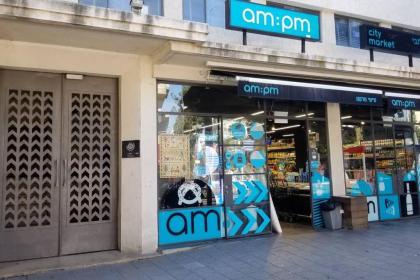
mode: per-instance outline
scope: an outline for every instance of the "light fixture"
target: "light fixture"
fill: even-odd
[[[302,125],[293,125],[289,126],[282,127],[275,129],[276,131],[279,130],[287,130],[288,129],[300,127]]]
[[[242,115],[241,117],[239,117],[232,120],[235,121],[240,120],[244,118]]]
[[[250,114],[253,116],[255,116],[260,115],[264,113],[264,111],[259,111],[254,113]]]
[[[365,125],[365,122],[363,121],[362,120],[361,125]]]
[[[350,115],[345,116],[341,117],[342,120],[349,119],[353,117]]]
[[[188,129],[190,130],[185,130],[184,133],[188,133],[194,131],[194,129]]]
[[[286,134],[282,135],[282,137],[292,137],[295,135],[293,134]]]
[[[216,124],[207,125],[199,128],[206,128],[215,126],[220,125],[220,123],[214,123]]]
[[[307,116],[309,117],[310,116],[314,115],[314,113],[309,113],[307,114],[303,114],[294,116],[297,118],[301,118]]]
[[[273,131],[266,132],[266,134],[270,134],[275,133],[275,130],[271,130]]]

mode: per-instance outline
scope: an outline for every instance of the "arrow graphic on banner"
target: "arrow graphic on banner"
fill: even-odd
[[[248,234],[250,230],[254,225],[257,221],[255,216],[254,218],[253,212],[252,214],[248,209],[242,209],[241,212],[247,217],[248,221],[248,223],[244,229],[243,228],[242,235],[244,235]]]
[[[233,182],[233,186],[235,186],[237,188],[239,196],[237,198],[234,202],[235,205],[242,204],[245,199],[247,195],[247,189],[239,182]]]
[[[245,203],[249,204],[250,203],[254,201],[257,197],[260,191],[259,192],[259,188],[256,187],[253,182],[249,181],[246,181],[244,182],[247,187],[249,191],[249,194],[245,201]]]
[[[267,200],[268,198],[268,192],[267,188],[261,181],[257,180],[254,181],[254,182],[257,187],[258,187],[261,192],[259,196],[256,198],[255,202],[258,203],[262,202],[263,200]]]
[[[236,234],[242,225],[243,223],[241,219],[236,216],[236,214],[232,211],[229,208],[228,210],[228,214],[230,221],[232,224],[232,226],[228,233],[229,236],[233,236],[236,235]]]
[[[259,226],[255,232],[256,234],[263,232],[263,231],[267,226],[270,222],[270,218],[267,215],[262,209],[258,208],[257,207],[257,212],[261,217],[263,220],[263,221]]]
[[[266,186],[260,181],[258,180],[254,180],[256,181],[233,182],[233,186],[237,189],[238,193],[238,197],[234,200],[234,204],[237,205],[244,203],[249,204],[253,202],[258,203],[263,202],[261,201],[267,200],[268,196],[268,190]]]

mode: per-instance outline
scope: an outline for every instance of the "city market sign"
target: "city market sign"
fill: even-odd
[[[395,53],[403,55],[420,55],[420,35],[383,28],[375,26],[365,25],[360,26],[361,46],[362,49],[374,49],[379,51],[386,52]]]
[[[231,29],[248,31],[256,33],[263,33],[276,36],[281,36],[305,39],[309,40],[318,41],[320,40],[320,20],[318,15],[310,13],[300,12],[273,6],[268,6],[249,2],[241,0],[228,0],[227,17],[227,28]]]

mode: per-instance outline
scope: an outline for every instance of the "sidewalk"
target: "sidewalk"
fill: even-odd
[[[420,218],[400,221],[370,224],[370,230],[358,231],[350,231],[344,230],[333,232],[326,232],[304,231],[300,233],[292,232],[281,235],[273,235],[257,238],[213,242],[188,251],[171,254],[146,260],[77,270],[57,271],[25,277],[10,278],[16,280],[61,279],[70,280],[124,280],[139,279],[150,280],[159,279],[182,280],[206,279],[210,280],[229,279],[251,280],[256,279],[413,279],[420,279]]]

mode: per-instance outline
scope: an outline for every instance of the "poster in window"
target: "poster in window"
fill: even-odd
[[[160,178],[190,178],[190,145],[189,141],[190,139],[188,135],[167,135],[163,134],[159,135],[160,151]]]

